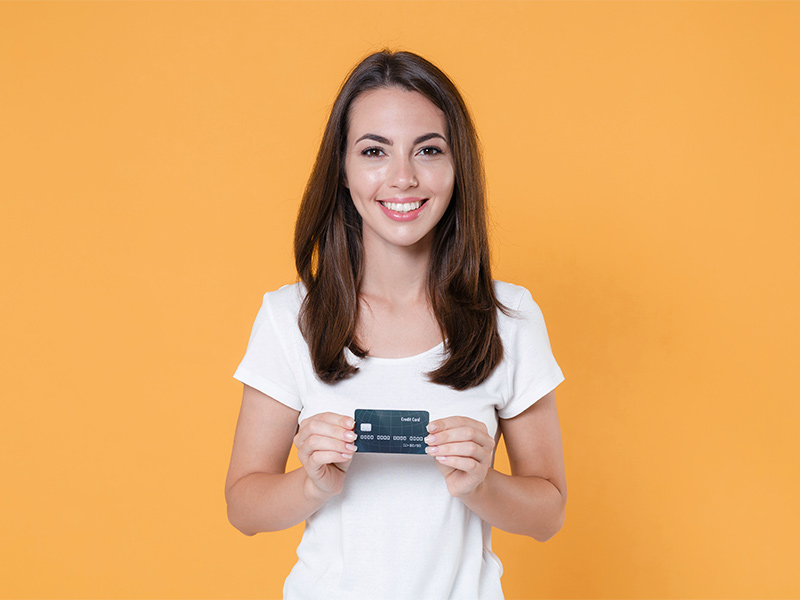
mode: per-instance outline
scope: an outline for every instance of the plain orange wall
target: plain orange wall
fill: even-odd
[[[9,598],[278,598],[302,528],[246,539],[226,522],[223,486],[241,390],[231,376],[242,355],[263,292],[295,279],[290,241],[296,209],[335,90],[350,67],[367,52],[385,46],[415,50],[440,64],[459,84],[474,112],[485,149],[491,204],[496,277],[528,286],[543,309],[556,355],[568,379],[558,391],[570,488],[567,523],[546,545],[497,531],[494,543],[507,569],[503,580],[508,598],[799,598],[800,594],[799,360],[800,318],[800,2],[7,2],[0,4],[0,371],[2,410],[0,421],[0,595]]]

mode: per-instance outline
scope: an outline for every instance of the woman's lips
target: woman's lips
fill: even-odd
[[[406,198],[402,199],[389,199],[378,201],[381,208],[386,215],[393,220],[398,221],[408,221],[417,218],[426,205],[428,199],[416,198]]]

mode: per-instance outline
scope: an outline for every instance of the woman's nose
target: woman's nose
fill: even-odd
[[[389,183],[391,187],[395,187],[401,189],[415,188],[418,184],[415,173],[413,162],[406,158],[397,158],[392,166]]]

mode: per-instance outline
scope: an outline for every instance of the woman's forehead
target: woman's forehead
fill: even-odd
[[[387,136],[387,134],[402,135],[417,135],[421,132],[447,134],[447,123],[443,111],[421,93],[396,87],[390,87],[366,91],[356,97],[351,106],[348,117],[348,138],[355,140],[353,136],[371,133]]]

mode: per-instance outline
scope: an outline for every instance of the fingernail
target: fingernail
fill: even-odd
[[[434,435],[428,435],[424,440],[425,443],[427,444],[431,444],[436,442],[437,437]]]
[[[351,444],[346,444],[346,448],[351,451],[356,451],[357,447],[355,445]]]
[[[355,424],[355,421],[351,418],[347,418],[346,423],[346,427],[351,428],[353,428]]]
[[[438,430],[438,425],[433,423],[431,423],[426,428],[428,432],[433,432],[437,430]]]
[[[446,461],[448,457],[446,456],[438,456],[434,458],[439,461],[444,462]]]
[[[350,431],[348,431],[344,434],[344,438],[351,441],[356,440],[357,436],[354,432]]]
[[[429,454],[434,454],[439,450],[437,449],[439,448],[430,446],[426,448],[426,452]]]
[[[342,453],[342,457],[349,460],[351,457],[352,459],[352,454]]]

